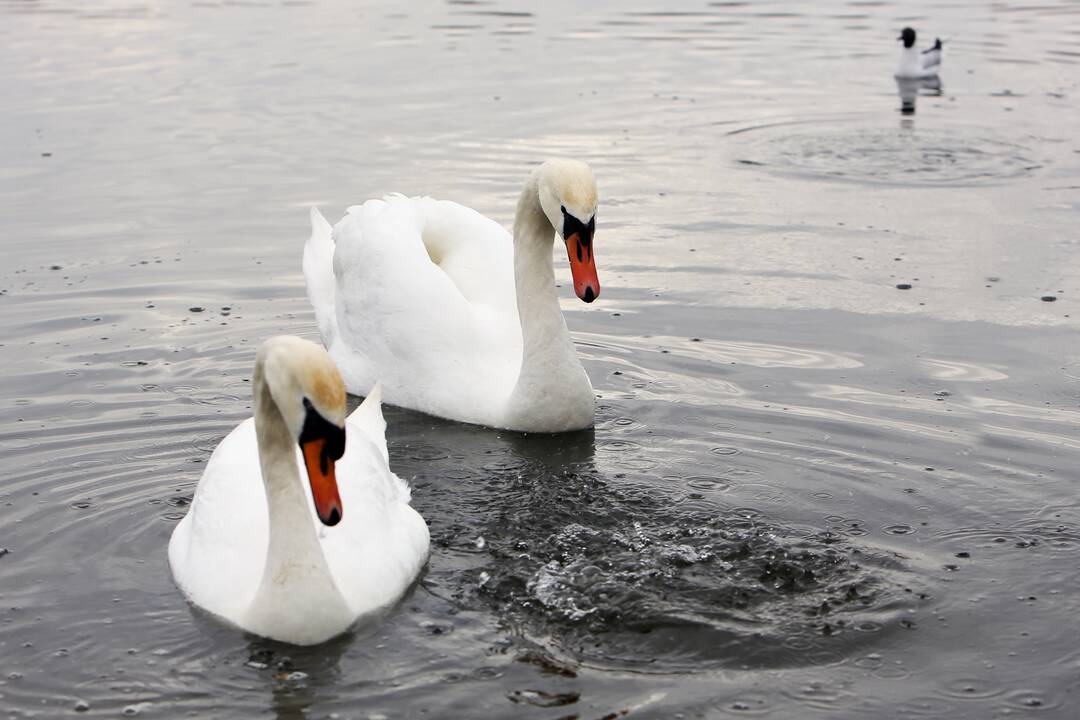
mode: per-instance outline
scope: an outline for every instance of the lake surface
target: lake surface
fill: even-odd
[[[911,2],[519,2],[95,2],[0,0],[0,364],[0,717],[242,717],[321,718],[1072,717],[1080,692],[1080,343],[1080,5],[1070,0]],[[249,412],[254,349],[272,333],[318,338],[299,266],[312,203],[334,220],[349,203],[393,191],[457,200],[510,225],[518,190],[533,163],[556,154],[590,161],[602,189],[596,249],[603,293],[591,306],[574,300],[564,257],[555,262],[568,321],[598,396],[595,432],[526,438],[387,408],[392,469],[413,484],[414,504],[430,523],[434,552],[423,580],[386,622],[317,648],[295,649],[243,635],[190,608],[171,582],[165,547],[215,444]],[[914,114],[904,114],[892,75],[903,25],[947,38],[940,94],[922,88]]]

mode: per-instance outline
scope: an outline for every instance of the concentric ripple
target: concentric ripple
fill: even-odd
[[[768,125],[742,129],[729,133],[736,146],[732,150],[737,162],[764,170],[824,177],[838,180],[910,185],[979,184],[1013,178],[1034,172],[1044,164],[1033,151],[1017,143],[993,137],[989,132],[974,128],[956,129],[909,127],[871,128],[858,126],[846,127],[839,127],[808,128],[803,125]]]

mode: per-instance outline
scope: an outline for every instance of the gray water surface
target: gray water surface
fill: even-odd
[[[1080,433],[1080,305],[1080,5],[1066,0],[928,2],[550,2],[96,2],[0,0],[0,365],[0,717],[84,716],[341,718],[1072,717],[1080,688]],[[556,258],[567,319],[598,395],[595,432],[526,438],[387,408],[391,461],[432,530],[433,554],[421,583],[384,622],[317,648],[296,649],[247,636],[188,606],[171,582],[164,549],[215,444],[250,411],[249,375],[258,343],[276,332],[317,338],[299,267],[311,204],[335,219],[347,205],[391,191],[457,200],[509,225],[519,187],[532,164],[555,154],[590,161],[602,187],[596,252],[603,293],[591,306],[574,300],[564,259]],[[903,25],[948,37],[940,96],[925,92],[905,115],[891,74]]]

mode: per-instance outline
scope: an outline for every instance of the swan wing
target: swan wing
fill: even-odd
[[[371,413],[360,422],[353,421],[356,411],[347,421],[346,453],[335,465],[343,507],[343,520],[338,526],[320,529],[323,550],[337,587],[353,612],[361,619],[383,610],[395,603],[405,594],[422,569],[429,553],[429,533],[425,521],[410,505],[409,486],[391,471],[385,456],[385,440],[381,446],[370,439],[375,411],[362,407],[357,412]],[[378,408],[377,399],[371,407]]]
[[[513,244],[510,235],[500,225],[459,204],[426,199],[395,196],[353,207],[333,229],[333,271],[336,283],[335,310],[338,334],[330,350],[351,393],[365,392],[379,379],[387,402],[459,419],[481,420],[510,395],[520,364],[521,343],[513,276]],[[461,387],[488,387],[485,393],[461,392]]]
[[[317,208],[312,207],[310,212],[311,226],[311,234],[304,248],[302,264],[308,299],[313,308],[324,346],[331,347],[336,336],[335,301],[335,286],[332,265],[334,250],[331,227]]]
[[[389,458],[385,435],[386,423],[382,413],[381,402],[382,393],[380,384],[376,383],[359,406],[348,416],[348,421],[352,423],[377,447],[385,461],[389,463]]]
[[[221,441],[212,454],[194,493],[188,512],[175,529],[169,544],[169,561],[177,584],[189,599],[211,612],[234,622],[238,621],[250,604],[259,586],[264,568],[268,543],[268,510],[259,462],[254,420],[250,418],[240,424]]]

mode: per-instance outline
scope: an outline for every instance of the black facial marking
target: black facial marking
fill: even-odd
[[[562,237],[568,238],[576,233],[578,235],[579,241],[584,248],[589,248],[595,231],[595,216],[591,218],[588,224],[583,223],[573,216],[564,210],[564,219]],[[579,247],[579,261],[581,251]]]
[[[314,407],[308,399],[304,398],[303,403],[306,411],[304,424],[298,441],[302,445],[309,441],[321,439],[325,441],[320,458],[321,471],[325,474],[329,471],[329,461],[341,459],[345,450],[345,430],[326,420]]]
[[[907,27],[902,30],[900,38],[903,42],[905,48],[909,48],[914,46],[916,39],[916,33],[911,27]]]

